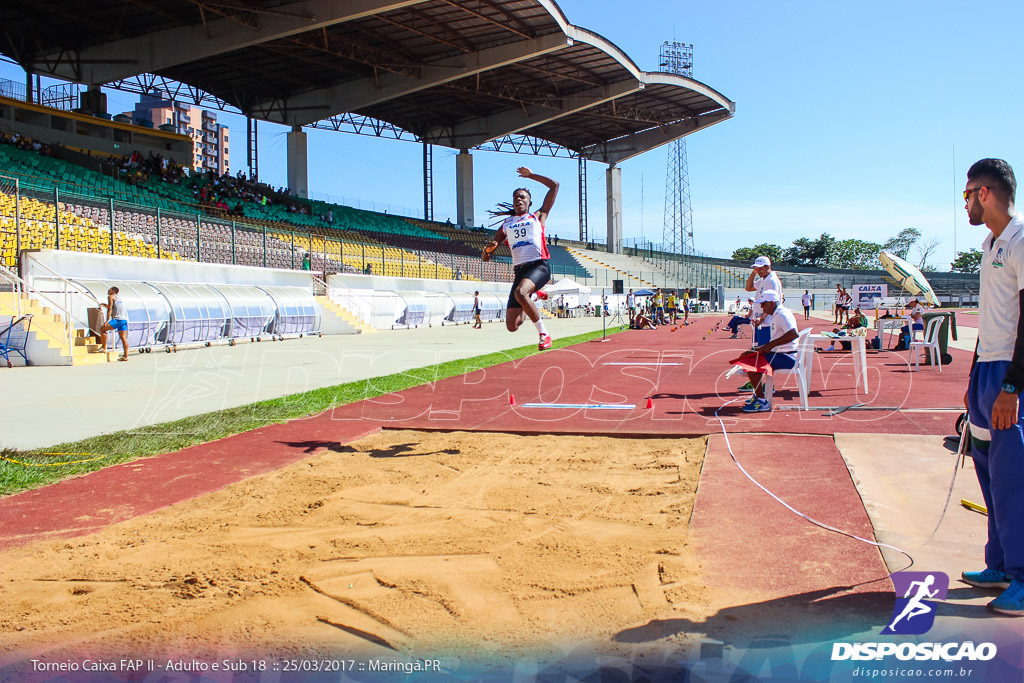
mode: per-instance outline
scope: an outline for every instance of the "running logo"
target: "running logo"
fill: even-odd
[[[935,608],[932,600],[940,601],[945,600],[949,582],[948,576],[941,572],[898,572],[891,575],[895,590],[896,599],[891,621],[886,628],[882,630],[881,634],[921,635],[925,633],[932,627],[935,617]]]

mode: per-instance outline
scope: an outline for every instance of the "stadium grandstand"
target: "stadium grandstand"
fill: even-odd
[[[608,163],[609,203],[621,202],[615,181],[619,162],[732,117],[734,104],[702,83],[671,73],[645,73],[606,39],[571,24],[552,3],[529,0],[480,7],[456,2],[373,3],[352,13],[323,7],[323,13],[278,2],[248,2],[246,11],[210,6],[215,35],[184,51],[169,48],[207,20],[192,2],[172,2],[161,12],[121,0],[106,0],[84,14],[71,4],[42,32],[33,17],[49,10],[31,1],[2,29],[9,37],[7,54],[30,73],[23,88],[0,83],[0,144],[0,261],[15,278],[26,275],[20,259],[39,250],[267,270],[265,285],[274,286],[275,271],[305,271],[310,292],[349,321],[348,332],[454,317],[457,305],[451,296],[448,310],[409,316],[411,303],[442,283],[465,281],[461,291],[491,287],[496,293],[512,279],[510,256],[505,245],[488,264],[478,258],[490,232],[478,227],[472,203],[472,149],[557,149],[584,162]],[[303,126],[319,126],[340,116],[389,127],[424,144],[456,148],[458,224],[380,213],[309,198]],[[250,130],[249,170],[227,175],[190,167],[191,140],[162,125],[108,116],[100,86],[120,86],[144,76],[201,90],[201,97],[257,120],[288,124],[288,189],[272,187],[258,180],[258,150]],[[607,291],[653,287],[699,291],[709,306],[722,306],[743,288],[750,266],[732,260],[664,253],[655,245],[623,241],[621,219],[610,216],[605,239],[586,235],[581,221],[581,239],[549,245],[553,275]],[[825,308],[835,285],[895,283],[885,272],[812,270],[777,266],[785,287],[815,291]],[[932,286],[944,301],[971,304],[977,292],[976,275],[935,274]],[[64,99],[32,94],[33,74],[66,79],[83,89]],[[358,277],[372,279],[373,295],[397,296],[408,305],[380,318],[366,312],[376,308]],[[316,84],[289,77],[313,57],[338,68]],[[459,45],[418,27],[422,17],[460,31]],[[216,66],[226,59],[254,63],[261,76]],[[121,30],[106,30],[98,18],[117,12]],[[96,27],[83,43],[81,23]],[[401,59],[383,59],[398,44]],[[327,36],[327,46],[313,43],[311,35]],[[433,191],[425,172],[425,195]],[[337,50],[342,43],[361,49]]]
[[[894,619],[903,579],[951,593],[922,627],[936,644],[978,647],[975,680],[1020,680],[1020,626],[984,613],[992,595],[952,585],[970,557],[981,563],[990,497],[956,472],[976,462],[962,453],[974,441],[961,402],[982,320],[965,315],[959,340],[954,311],[932,311],[919,340],[901,311],[840,331],[835,285],[901,288],[886,272],[776,267],[794,312],[805,288],[815,296],[800,329],[773,323],[777,355],[755,352],[759,322],[741,318],[751,263],[667,250],[623,237],[622,162],[732,118],[736,105],[709,86],[678,74],[644,72],[610,41],[569,22],[553,0],[7,0],[0,28],[0,54],[24,68],[25,83],[0,82],[0,352],[0,416],[0,595],[5,608],[0,680],[361,681],[611,681],[756,680],[768,666],[772,680],[844,680],[871,668],[828,659],[828,645],[865,648]],[[579,239],[546,235],[552,278],[535,331],[507,309],[515,271],[507,243],[493,253],[473,203],[473,154],[488,151],[560,155],[587,164],[605,165],[607,221],[602,237],[588,232],[583,191]],[[309,190],[335,179],[308,177],[305,127],[419,142],[424,158],[422,218],[314,199]],[[247,119],[247,166],[224,174],[192,159],[197,141],[154,122],[109,115],[103,91],[173,94]],[[287,186],[275,187],[260,179],[257,122],[287,125]],[[454,150],[456,221],[433,221],[431,159],[433,146]],[[930,272],[930,282],[943,303],[977,304],[979,276]],[[885,645],[923,646],[913,626]],[[128,328],[105,332],[116,309]],[[42,77],[70,84],[42,91]]]
[[[499,5],[444,1],[362,3],[358,6],[255,0],[236,7],[181,1],[155,8],[121,0],[102,0],[86,9],[74,3],[22,2],[5,17],[3,53],[26,70],[26,84],[0,83],[0,263],[4,265],[5,315],[37,311],[36,330],[42,333],[41,318],[57,316],[56,339],[66,338],[63,361],[81,355],[79,347],[100,351],[87,320],[105,295],[102,283],[122,283],[146,320],[129,319],[138,348],[230,340],[253,332],[249,326],[234,327],[211,292],[185,296],[205,313],[186,314],[164,284],[263,287],[274,311],[262,334],[322,333],[320,316],[304,316],[312,327],[293,327],[275,288],[298,287],[326,314],[336,313],[348,323],[331,328],[349,332],[458,319],[458,299],[477,289],[500,301],[513,276],[507,246],[486,264],[478,257],[490,234],[477,227],[472,200],[472,150],[511,144],[607,164],[610,179],[620,172],[617,163],[732,117],[735,105],[706,85],[674,74],[643,72],[609,40],[570,23],[555,4],[542,0],[519,0]],[[334,126],[339,118],[399,131],[397,137],[458,149],[457,225],[380,213],[309,199],[304,126]],[[108,114],[103,86],[131,90],[133,84],[158,82],[197,93],[197,101],[244,114],[250,122],[248,171],[227,175],[190,167],[191,140],[167,125]],[[257,120],[288,124],[288,189],[276,189],[258,181]],[[551,244],[553,273],[589,281],[598,275],[573,251]],[[315,83],[303,77],[311,60],[326,66]],[[41,76],[71,83],[42,93]],[[609,221],[610,243],[621,243],[621,222]],[[165,303],[149,305],[144,285],[160,291]],[[232,292],[217,290],[233,312]],[[247,69],[223,68],[227,62],[247,65]],[[216,333],[183,332],[216,327]],[[249,290],[242,299],[264,296]]]

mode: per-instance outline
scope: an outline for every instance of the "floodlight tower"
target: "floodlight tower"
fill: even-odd
[[[681,138],[669,144],[668,151],[662,249],[669,254],[690,255],[694,254],[694,247],[685,137]],[[661,47],[659,60],[660,70],[692,78],[692,44],[665,41]]]

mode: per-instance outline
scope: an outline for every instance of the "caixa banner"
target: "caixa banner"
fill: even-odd
[[[888,286],[885,284],[870,284],[866,285],[853,285],[851,293],[854,304],[863,310],[874,310],[877,306],[877,300],[887,297],[887,290]]]

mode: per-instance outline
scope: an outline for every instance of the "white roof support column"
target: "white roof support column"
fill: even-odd
[[[307,135],[300,126],[295,126],[287,135],[287,174],[288,188],[293,195],[302,198],[308,198],[308,170],[307,147]]]
[[[609,253],[620,253],[623,233],[622,204],[621,171],[617,164],[613,162],[609,166],[606,172],[606,196],[607,218],[607,249]]]
[[[457,220],[458,224],[463,227],[475,227],[473,187],[473,159],[468,150],[462,148],[456,158],[456,186]]]

